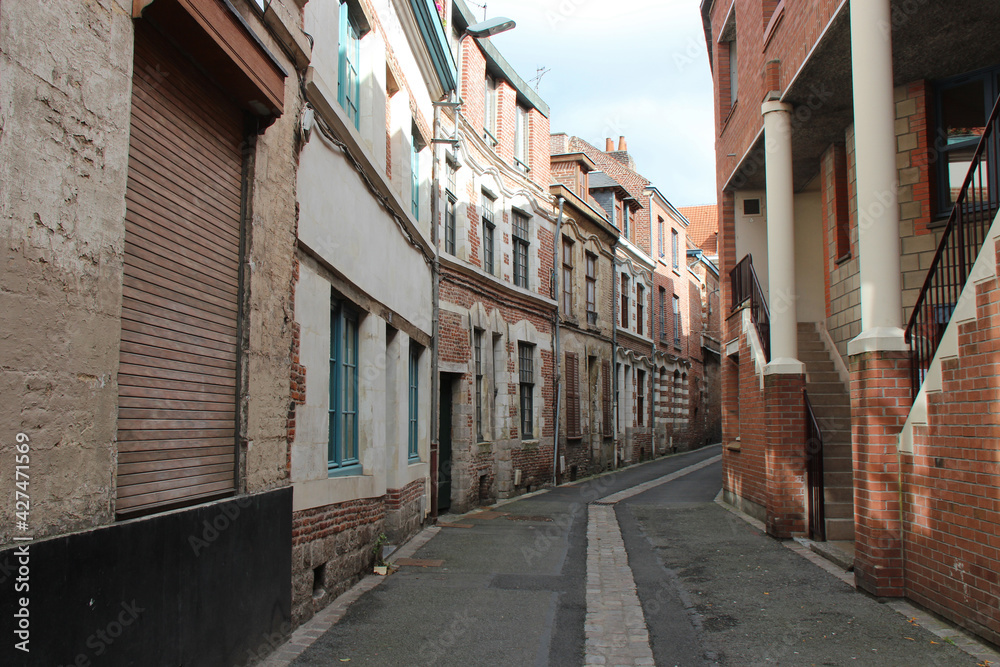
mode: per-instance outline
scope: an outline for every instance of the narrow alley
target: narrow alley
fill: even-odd
[[[659,460],[460,516],[449,516],[414,539],[419,548],[396,560],[398,571],[384,578],[371,575],[354,589],[361,596],[346,607],[336,602],[299,630],[264,663],[267,667],[350,665],[764,665],[975,665],[980,661],[881,602],[858,591],[714,501],[721,488],[718,446]]]

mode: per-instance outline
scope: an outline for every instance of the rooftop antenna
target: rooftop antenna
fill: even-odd
[[[487,16],[487,3],[485,2],[481,4],[472,0],[468,0],[469,3],[475,5],[483,10],[484,18],[483,20],[485,21]]]
[[[536,69],[536,76],[531,80],[533,88],[538,89],[540,82],[544,75],[552,70],[543,66]]]

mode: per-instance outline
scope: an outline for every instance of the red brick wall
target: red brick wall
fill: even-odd
[[[724,380],[723,385],[725,397],[723,427],[723,443],[731,446],[740,437],[739,450],[723,448],[723,483],[726,490],[765,509],[768,503],[766,474],[767,464],[766,442],[768,429],[765,397],[758,374],[754,370],[750,347],[745,334],[739,333],[739,356],[742,363],[736,364],[729,356],[724,359]]]
[[[944,362],[942,392],[928,394],[928,426],[916,432],[913,453],[903,458],[906,577],[907,595],[924,606],[955,621],[995,643],[1000,643],[1000,589],[996,586],[1000,563],[1000,468],[996,444],[1000,437],[1000,412],[996,409],[1000,388],[1000,293],[996,277],[976,285],[977,319],[959,327],[959,355]]]
[[[900,525],[898,436],[910,410],[909,352],[877,352],[851,356],[851,403],[854,468],[855,540],[855,575],[858,586],[876,596],[897,597],[904,595],[902,534]]]
[[[780,374],[764,376],[764,393],[768,431],[765,441],[767,448],[766,463],[768,494],[766,523],[769,534],[781,538],[789,538],[806,534],[807,527],[806,504],[807,493],[805,448],[806,442],[806,418],[803,391],[805,387],[805,375]]]

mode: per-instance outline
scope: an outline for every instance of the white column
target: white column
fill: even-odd
[[[800,374],[805,372],[804,364],[797,359],[797,323],[795,269],[794,208],[791,135],[791,106],[775,101],[763,103],[762,112],[764,117],[765,139],[768,265],[771,359],[765,369],[765,374]]]
[[[862,333],[849,344],[849,354],[876,351],[904,350],[902,295],[900,256],[897,155],[895,131],[894,88],[891,35],[890,0],[867,0],[850,4],[856,159],[862,325]]]

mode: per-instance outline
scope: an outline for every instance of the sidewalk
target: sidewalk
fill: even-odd
[[[401,554],[401,570],[386,578],[369,577],[308,624],[266,662],[269,667],[320,665],[580,665],[584,664],[681,665],[977,665],[977,660],[888,607],[858,592],[713,501],[720,486],[719,448],[713,447],[659,460],[445,521],[424,533]]]

